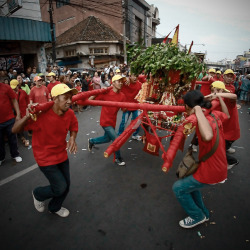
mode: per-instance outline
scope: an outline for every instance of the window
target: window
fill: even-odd
[[[70,4],[70,0],[56,0],[56,7],[59,8],[63,6],[68,4],[69,2]]]
[[[91,55],[92,54],[108,54],[108,48],[105,48],[102,47],[98,48],[90,48],[89,50]]]
[[[65,56],[65,57],[69,57],[76,56],[76,49],[70,49],[72,50],[67,50],[64,52]]]

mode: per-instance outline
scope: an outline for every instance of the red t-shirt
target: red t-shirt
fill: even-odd
[[[200,162],[198,170],[192,176],[201,183],[212,184],[218,183],[224,181],[227,177],[227,163],[225,147],[225,140],[223,131],[223,127],[222,123],[225,121],[227,122],[228,118],[226,114],[218,111],[212,111],[216,118],[218,124],[219,130],[219,144],[217,149],[213,155],[204,162]],[[208,142],[202,141],[200,132],[198,127],[198,123],[195,124],[196,128],[196,132],[198,137],[199,147],[199,161],[206,153],[210,152],[210,151],[215,143],[216,139],[217,132],[216,128],[216,124],[213,118],[209,115],[206,117],[209,122],[212,128],[213,132],[213,136],[212,140]]]
[[[60,116],[55,113],[51,107],[47,112],[39,114],[37,121],[29,120],[28,129],[33,130],[32,139],[32,143],[33,153],[36,161],[39,166],[45,166],[54,165],[65,161],[68,157],[66,149],[67,144],[66,142],[66,138],[68,131],[78,131],[78,122],[76,117],[73,111],[70,108],[64,115]]]
[[[100,123],[101,126],[104,127],[112,126],[114,129],[116,125],[117,114],[120,108],[118,107],[107,107],[103,106],[101,110]],[[102,94],[98,95],[95,99],[97,100],[110,101],[114,101],[122,102],[126,101],[126,99],[125,95],[121,92],[117,93],[115,92],[111,89],[111,90],[106,93],[107,94]]]
[[[0,83],[0,123],[3,123],[15,117],[13,112],[12,101],[10,100],[15,99],[16,99],[16,95],[9,85],[2,83]]]
[[[36,87],[36,86],[32,88],[30,92],[29,99],[32,100],[33,103],[44,103],[48,102],[49,96],[49,92],[47,88],[43,85],[39,88]]]
[[[230,118],[227,123],[224,124],[224,133],[225,139],[230,141],[234,141],[240,138],[240,132],[239,119],[238,112],[236,104],[236,100],[233,100],[226,98],[224,100],[229,112]],[[225,84],[226,90],[227,88],[230,92],[231,93],[235,93],[235,87],[231,84]]]
[[[55,85],[62,83],[58,81],[53,82],[55,83],[50,82],[47,87],[47,88],[49,92],[50,94],[52,89]]]
[[[121,90],[122,93],[124,93],[127,102],[135,103],[139,102],[138,101],[134,99],[136,95],[137,95],[141,88],[142,83],[140,81],[136,81],[136,83],[130,83],[130,85],[123,85],[122,89]],[[128,110],[132,111],[130,110],[136,110],[134,109],[128,109]]]
[[[21,118],[25,116],[26,114],[26,109],[29,103],[29,97],[25,91],[21,89],[20,90],[19,88],[18,93],[14,93],[16,94],[16,98],[18,101],[20,111],[21,115]]]

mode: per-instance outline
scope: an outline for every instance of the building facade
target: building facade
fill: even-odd
[[[32,67],[36,66],[40,72],[45,72],[47,63],[44,44],[47,42],[51,42],[50,28],[50,24],[42,21],[39,0],[31,0],[27,1],[23,0],[7,0],[9,1],[0,0],[0,24],[1,28],[0,37],[0,70],[7,70],[10,68],[16,69],[18,72],[25,71],[26,67],[30,66]]]
[[[102,41],[98,40],[89,40],[84,43],[83,39],[73,42],[69,46],[66,42],[63,44],[56,41],[56,57],[57,61],[60,60],[60,65],[64,61],[63,57],[65,53],[61,51],[63,46],[65,51],[67,46],[74,47],[75,45],[75,52],[73,64],[78,67],[87,67],[86,63],[82,61],[82,57],[91,56],[100,57],[100,54],[97,49],[90,51],[86,44],[90,44],[93,43],[92,47],[106,47],[107,49],[105,55],[112,58],[100,59],[110,63],[115,62],[120,63],[122,60],[124,48],[122,48],[122,41],[126,40],[127,43],[132,43],[141,42],[150,47],[152,38],[155,37],[156,27],[160,22],[158,9],[152,5],[149,5],[145,0],[104,0],[101,5],[94,1],[80,0],[76,1],[68,0],[56,0],[52,1],[53,11],[53,21],[55,25],[55,33],[57,38],[64,34],[73,27],[75,27],[80,23],[85,21],[88,17],[93,16],[99,20],[104,24],[109,26],[113,31],[120,35],[119,39]],[[43,21],[48,22],[51,20],[48,12],[49,1],[44,0],[40,0],[41,14]],[[95,64],[99,62],[95,57]],[[96,45],[97,41],[100,45]],[[50,54],[48,58],[52,58]],[[49,53],[52,53],[49,48]]]

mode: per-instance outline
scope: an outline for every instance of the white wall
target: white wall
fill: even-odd
[[[22,0],[22,8],[18,10],[14,13],[9,16],[10,17],[14,17],[28,19],[40,21],[42,21],[41,15],[40,6],[39,0]],[[0,11],[0,16],[6,16],[8,13],[8,7],[6,3]],[[0,0],[0,6],[3,6],[1,5],[7,1],[5,0]]]

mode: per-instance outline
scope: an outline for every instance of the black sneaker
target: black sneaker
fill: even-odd
[[[116,164],[120,166],[125,166],[125,163],[121,157],[120,158],[116,158],[115,161]]]
[[[88,150],[91,151],[93,150],[91,149],[95,146],[94,145],[90,140],[89,138],[88,141]]]

